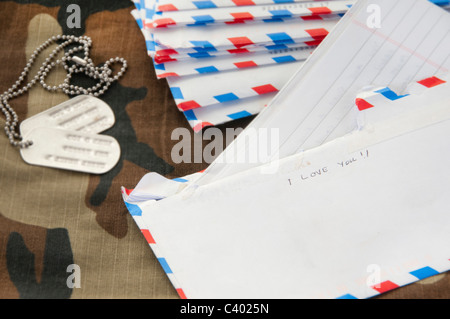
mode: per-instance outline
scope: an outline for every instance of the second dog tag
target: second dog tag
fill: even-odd
[[[108,129],[114,125],[115,121],[114,114],[109,105],[95,97],[87,95],[80,95],[33,116],[21,122],[20,127],[21,134],[25,136],[29,135],[29,132],[38,127],[49,127],[58,128],[82,132],[99,133]]]
[[[118,142],[114,138],[109,136],[61,129],[48,127],[38,127],[29,132],[25,139],[30,140],[34,143],[27,148],[20,149],[20,152],[23,159],[28,164],[83,172],[97,174],[105,173],[113,168],[119,160],[121,151]]]

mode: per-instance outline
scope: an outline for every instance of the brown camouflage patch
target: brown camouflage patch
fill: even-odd
[[[146,172],[158,172],[170,178],[179,177],[205,169],[208,163],[189,163],[175,164],[171,159],[171,150],[178,141],[171,141],[172,130],[182,127],[190,129],[185,117],[177,110],[166,81],[156,79],[151,60],[147,55],[143,36],[131,14],[132,4],[129,0],[72,1],[30,0],[10,1],[0,1],[0,60],[2,64],[0,75],[0,91],[9,88],[16,80],[26,63],[26,58],[40,41],[51,35],[60,33],[91,36],[93,43],[91,57],[97,65],[116,55],[127,59],[129,67],[124,77],[102,97],[114,110],[117,122],[113,129],[104,132],[119,140],[123,153],[120,163],[111,173],[96,176],[30,166],[23,163],[18,152],[9,145],[5,136],[0,136],[0,200],[4,216],[0,214],[0,298],[27,298],[35,296],[65,298],[179,298],[154,255],[127,211],[121,197],[120,186],[132,188]],[[378,297],[386,299],[424,298],[449,298],[450,275],[446,274],[389,292]],[[63,94],[54,95],[35,87],[29,94],[10,101],[22,119],[69,98]],[[68,275],[63,268],[71,260],[81,267],[81,289],[68,290],[62,283]],[[64,22],[67,17],[66,8],[69,3],[78,3],[82,10],[82,29],[68,29]],[[244,127],[250,122],[250,118],[221,125],[220,129]],[[53,75],[56,82],[61,74],[57,72]],[[5,120],[0,116],[0,126]],[[203,147],[209,142],[204,140]]]

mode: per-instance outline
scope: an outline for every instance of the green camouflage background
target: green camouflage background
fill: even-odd
[[[112,171],[100,176],[65,171],[28,165],[23,162],[17,149],[9,145],[6,136],[0,134],[0,298],[179,298],[142,235],[125,208],[120,191],[120,185],[132,189],[146,172],[157,172],[171,178],[193,173],[206,168],[206,164],[174,164],[170,158],[171,149],[177,142],[170,139],[173,129],[181,127],[189,128],[187,121],[177,109],[165,80],[156,80],[151,60],[146,53],[144,38],[130,12],[134,8],[129,0],[63,0],[59,1],[41,0],[0,1],[0,91],[4,92],[16,81],[34,49],[53,35],[63,34],[88,35],[93,41],[91,57],[97,65],[116,55],[127,59],[129,67],[124,77],[112,86],[102,98],[113,108],[116,118],[116,125],[105,133],[114,137],[119,141],[122,151],[120,162]],[[450,298],[450,275],[442,274],[383,295],[378,298]],[[27,94],[9,102],[22,120],[68,99],[63,93],[49,93],[37,85]],[[81,7],[82,28],[67,28],[67,6],[74,3]],[[73,263],[80,266],[81,288],[68,288],[66,281],[70,274],[66,268]],[[48,82],[56,84],[65,79],[65,71],[57,69],[51,75]],[[250,118],[219,127],[246,127]],[[1,116],[0,125],[6,123]],[[36,68],[30,73],[35,74]]]

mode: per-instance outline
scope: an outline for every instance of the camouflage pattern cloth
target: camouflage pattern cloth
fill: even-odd
[[[171,178],[179,177],[205,169],[208,164],[174,164],[171,159],[171,150],[177,142],[170,139],[173,130],[181,127],[190,129],[185,117],[177,110],[166,81],[156,79],[151,60],[147,55],[144,39],[130,11],[134,8],[130,0],[59,0],[24,0],[0,1],[0,91],[4,92],[16,81],[34,49],[55,34],[89,35],[93,41],[91,57],[97,65],[113,57],[124,57],[128,62],[129,67],[124,77],[112,86],[101,98],[111,106],[115,114],[117,124],[103,134],[114,136],[120,144],[122,152],[118,165],[108,173],[99,176],[28,165],[23,162],[17,149],[13,148],[3,134],[0,139],[0,298],[157,298],[162,299],[179,298],[139,230],[128,213],[121,196],[120,185],[132,189],[142,176],[149,172],[156,172]],[[384,294],[379,298],[450,298],[450,274],[442,274],[403,288]],[[30,92],[9,102],[23,120],[70,98],[62,93],[50,93],[36,85]],[[67,20],[71,13],[67,8],[71,4],[78,4],[82,10],[80,28],[68,28]],[[67,283],[71,272],[68,267],[74,264],[79,266],[79,287],[69,287]],[[49,82],[60,83],[66,76],[64,69],[57,69],[49,76]],[[250,118],[218,127],[224,131],[228,127],[244,127],[250,122]],[[88,80],[74,78],[72,84],[82,83]],[[31,72],[35,74],[41,62],[41,58]],[[5,119],[1,115],[0,125],[4,127]]]

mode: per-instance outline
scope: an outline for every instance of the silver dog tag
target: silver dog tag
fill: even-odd
[[[39,127],[49,127],[58,128],[82,132],[99,133],[108,129],[114,125],[115,121],[114,114],[109,105],[95,97],[87,95],[80,95],[69,100],[33,116],[21,122],[20,129],[22,136],[28,136],[30,131]]]
[[[24,138],[33,142],[32,146],[19,150],[24,161],[29,164],[82,172],[96,174],[100,174],[105,173],[113,168],[119,160],[120,156],[120,147],[118,143],[114,138],[109,136],[50,127],[37,127],[29,132]]]

